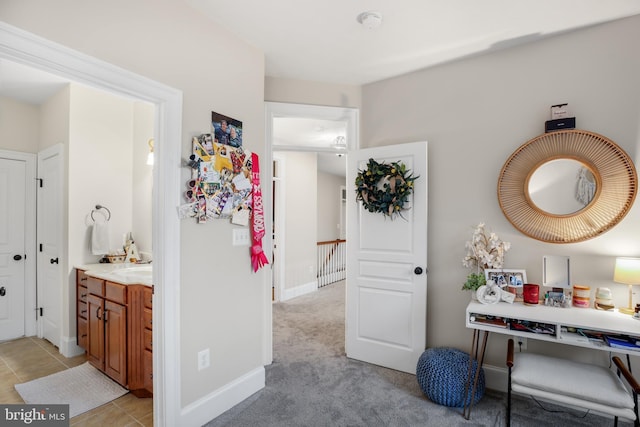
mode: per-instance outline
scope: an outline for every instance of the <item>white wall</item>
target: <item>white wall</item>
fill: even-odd
[[[35,153],[38,151],[39,130],[39,107],[37,106],[4,97],[0,97],[0,145],[3,149],[22,152]]]
[[[132,141],[133,149],[132,202],[132,226],[133,236],[139,251],[151,253],[152,249],[152,207],[153,167],[146,164],[149,151],[148,140],[153,137],[154,119],[155,109],[153,105],[142,102],[133,102],[133,134]]]
[[[307,285],[316,281],[316,254],[317,232],[316,224],[318,219],[317,210],[317,153],[293,152],[279,152],[278,156],[284,159],[285,169],[284,173],[285,203],[285,253],[284,257],[285,279],[285,290]]]
[[[590,285],[593,291],[600,286],[608,286],[613,290],[616,304],[626,306],[626,287],[612,282],[615,255],[640,256],[640,214],[637,202],[631,211],[618,226],[600,237],[582,243],[559,245],[548,244],[531,239],[515,230],[501,212],[496,195],[497,179],[504,161],[524,142],[544,132],[544,121],[549,119],[549,106],[567,102],[577,117],[578,127],[608,136],[621,146],[636,162],[640,161],[640,55],[636,55],[640,29],[640,16],[616,22],[550,38],[526,45],[459,61],[365,86],[362,101],[362,144],[367,147],[423,140],[429,141],[429,248],[428,347],[451,346],[470,350],[471,332],[464,327],[464,313],[470,294],[459,289],[469,271],[462,267],[461,261],[465,253],[464,244],[470,237],[474,226],[482,221],[502,238],[513,244],[506,256],[505,267],[526,269],[529,283],[540,283],[543,254],[571,255],[574,283]],[[488,362],[504,368],[505,338],[494,334],[489,342]],[[529,340],[529,347],[550,353],[567,351],[567,347],[547,345]],[[575,357],[602,358],[605,354],[581,352],[570,348]]]
[[[318,171],[317,184],[317,216],[318,220],[317,227],[317,237],[318,241],[325,241],[340,239],[340,190],[341,186],[345,186],[345,178],[340,176],[324,172]]]
[[[132,147],[133,125],[133,101],[72,83],[70,102],[70,127],[68,151],[68,194],[69,198],[68,235],[69,256],[70,266],[97,262],[101,256],[92,254],[90,250],[90,239],[93,222],[90,215],[97,204],[107,207],[111,211],[110,228],[110,250],[122,249],[124,234],[132,230],[132,192],[133,170]],[[94,217],[102,213],[96,212]]]
[[[360,108],[361,104],[361,88],[360,86],[308,81],[271,77],[267,76],[265,79],[265,86],[264,97],[265,101],[319,105]]]
[[[264,149],[264,61],[263,54],[210,22],[179,0],[165,0],[161,2],[150,0],[117,0],[99,3],[76,0],[62,0],[58,2],[7,0],[0,3],[0,15],[5,22],[180,90],[183,94],[182,139],[168,143],[181,145],[184,158],[189,154],[192,136],[209,131],[211,110],[243,121],[244,147],[262,156]],[[180,374],[180,404],[187,414],[204,399],[224,392],[223,387],[262,366],[263,356],[265,305],[263,287],[266,269],[252,273],[247,247],[231,247],[232,227],[227,221],[212,221],[200,226],[192,220],[184,220],[180,232],[181,271],[180,290],[180,365],[176,367]],[[211,349],[212,367],[203,371],[197,371],[197,353],[206,348]],[[183,169],[184,182],[189,178],[189,170]],[[207,409],[211,414],[220,408]]]

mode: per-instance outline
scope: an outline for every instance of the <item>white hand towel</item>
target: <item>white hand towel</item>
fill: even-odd
[[[102,218],[96,218],[92,229],[91,244],[92,253],[95,255],[103,255],[108,254],[110,250],[109,237],[109,222]]]

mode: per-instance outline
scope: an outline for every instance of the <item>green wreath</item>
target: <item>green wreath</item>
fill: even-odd
[[[413,183],[419,176],[413,176],[403,163],[399,161],[389,164],[376,162],[373,158],[369,158],[366,170],[359,170],[355,180],[356,190],[356,200],[362,201],[364,208],[373,213],[380,213],[393,219],[395,215],[402,216],[401,212],[408,209],[403,206],[407,203],[413,189]]]

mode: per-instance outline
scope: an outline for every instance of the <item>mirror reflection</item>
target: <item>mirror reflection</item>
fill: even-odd
[[[566,215],[578,212],[591,202],[596,192],[596,180],[592,172],[581,162],[571,159],[554,159],[543,164],[534,171],[529,180],[527,188],[530,200],[540,209],[548,213],[556,215]]]

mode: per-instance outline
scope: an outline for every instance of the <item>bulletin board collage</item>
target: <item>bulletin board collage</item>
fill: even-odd
[[[205,223],[209,220],[218,219],[230,219],[234,225],[248,226],[252,207],[252,153],[242,147],[242,122],[212,111],[211,116],[212,132],[192,137],[192,153],[187,163],[191,170],[191,178],[187,183],[185,194],[186,204],[181,205],[179,211],[181,218],[195,217],[199,223]]]

